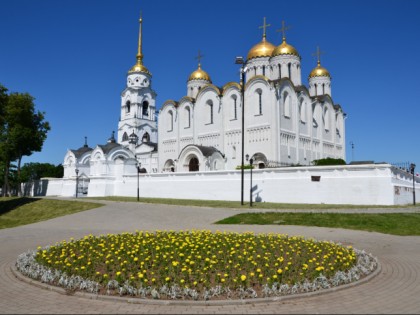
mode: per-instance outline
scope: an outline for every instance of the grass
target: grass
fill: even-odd
[[[268,212],[266,213],[247,213],[235,215],[217,222],[215,224],[242,224],[275,225],[294,225],[339,228],[368,231],[396,235],[420,235],[420,213],[392,213],[370,214],[365,213],[361,214],[335,213],[278,213]]]
[[[26,198],[28,197],[14,198],[2,197],[0,200],[0,229],[15,227],[42,221],[62,216],[88,210],[101,206],[103,205],[99,203],[85,202],[65,200],[59,200],[35,198]]]
[[[143,203],[162,204],[186,206],[210,207],[223,208],[244,209],[249,207],[248,203],[242,206],[241,206],[239,201],[208,200],[173,199],[167,198],[139,198],[139,201]],[[400,206],[384,206],[362,205],[350,205],[318,204],[297,204],[281,203],[259,202],[254,204],[254,208],[259,209],[271,209],[275,210],[288,209],[299,209],[306,210],[311,209],[315,210],[322,209],[357,209],[364,208],[362,209],[371,208],[403,208],[410,207],[410,205]],[[137,202],[137,197],[129,197],[113,196],[111,197],[90,197],[87,199],[101,200],[105,200],[121,202]]]

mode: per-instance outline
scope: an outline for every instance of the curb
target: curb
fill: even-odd
[[[381,264],[378,262],[377,268],[371,273],[360,280],[330,288],[312,292],[293,294],[264,298],[251,298],[247,299],[198,301],[188,300],[161,300],[113,296],[101,295],[79,291],[71,292],[61,287],[50,285],[30,278],[25,276],[18,271],[14,263],[10,267],[12,274],[19,280],[42,289],[55,292],[63,295],[79,297],[94,300],[98,300],[127,303],[132,304],[161,305],[210,306],[239,305],[276,302],[294,299],[310,297],[326,294],[354,287],[360,285],[369,281],[376,277],[382,270]]]

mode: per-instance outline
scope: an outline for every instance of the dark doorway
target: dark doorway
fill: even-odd
[[[197,158],[195,157],[191,158],[191,159],[189,163],[189,171],[192,172],[199,171],[199,162]]]

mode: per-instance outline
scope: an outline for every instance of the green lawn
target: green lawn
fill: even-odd
[[[240,214],[215,222],[218,224],[241,224],[274,225],[295,225],[340,228],[369,231],[397,235],[420,235],[420,213],[402,213],[370,214],[326,213],[288,213],[270,212],[268,213],[248,213]]]
[[[46,220],[74,213],[91,209],[101,206],[103,204],[98,203],[63,200],[59,200],[35,198],[29,198],[25,197],[19,198],[12,198],[2,197],[0,200],[0,229],[14,227]]]
[[[271,209],[275,210],[288,209],[303,209],[305,210],[312,209],[316,210],[321,209],[357,209],[364,208],[362,209],[371,208],[400,208],[413,207],[412,205],[402,206],[383,206],[361,205],[346,205],[316,204],[293,204],[281,203],[260,202],[256,203],[253,203],[253,208],[258,209]],[[249,209],[249,202],[242,206],[239,201],[205,200],[176,199],[162,198],[144,198],[140,197],[139,201],[145,203],[164,204],[173,205],[190,206],[209,207],[228,208]],[[87,199],[127,202],[137,202],[137,197],[125,197],[113,196],[111,197],[90,197]]]

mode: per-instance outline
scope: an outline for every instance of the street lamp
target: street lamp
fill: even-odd
[[[410,169],[411,173],[413,176],[413,205],[416,205],[415,187],[415,169],[416,165],[413,163],[410,164]]]
[[[137,171],[137,201],[139,201],[139,177],[141,165],[141,163],[137,161],[136,165]]]
[[[253,163],[254,161],[252,157],[250,160],[249,157],[248,153],[246,156],[246,160],[248,161],[249,158],[250,167],[250,206],[251,208],[253,203],[252,192],[253,190],[252,177]]]
[[[244,119],[245,97],[244,93],[245,77],[245,72],[244,63],[245,65],[244,59],[242,56],[238,56],[237,58],[236,56],[235,64],[240,64],[241,66],[241,85],[242,107],[242,142],[241,163],[241,205],[244,205]]]
[[[78,179],[79,169],[75,169],[76,175],[76,198],[78,198]]]

